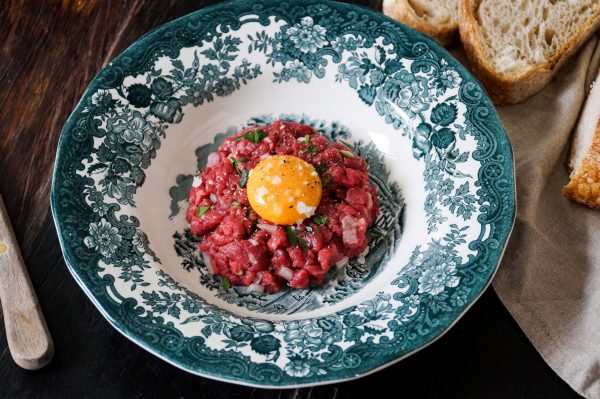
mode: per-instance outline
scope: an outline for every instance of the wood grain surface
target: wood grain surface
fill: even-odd
[[[1,0],[0,12],[0,188],[20,246],[55,344],[55,357],[48,366],[38,371],[24,371],[14,364],[6,347],[6,334],[0,330],[0,397],[113,398],[129,397],[274,398],[361,398],[391,386],[405,398],[571,398],[577,396],[542,360],[490,289],[456,326],[440,340],[410,358],[362,379],[340,384],[292,390],[268,390],[248,388],[194,376],[169,365],[130,342],[109,326],[71,277],[61,255],[49,208],[49,195],[54,156],[61,128],[88,84],[107,62],[153,27],[215,2],[202,0]],[[379,0],[353,2],[377,8]]]
[[[4,305],[4,321],[6,337],[13,360],[21,367],[30,370],[36,370],[48,364],[53,354],[53,344],[25,265],[8,216],[5,208],[2,196],[0,194],[0,300]]]

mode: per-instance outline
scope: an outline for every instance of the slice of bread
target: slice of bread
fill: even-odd
[[[459,9],[459,24],[460,36],[475,74],[481,81],[496,104],[507,104],[521,102],[542,89],[551,79],[563,62],[581,46],[600,24],[600,0],[460,0]]]
[[[600,75],[593,86],[587,99],[574,135],[571,148],[569,166],[571,172],[570,181],[563,189],[563,195],[568,198],[592,207],[600,208]]]
[[[453,41],[458,35],[458,0],[383,0],[383,4],[382,9],[385,14],[435,39],[442,45],[446,45]]]

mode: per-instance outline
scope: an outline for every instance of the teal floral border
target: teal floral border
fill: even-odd
[[[441,335],[474,301],[489,283],[496,268],[513,223],[515,207],[512,149],[491,103],[477,82],[459,65],[431,40],[372,11],[345,4],[320,1],[293,1],[286,3],[266,0],[229,2],[205,9],[160,27],[135,43],[97,76],[63,129],[60,139],[52,188],[52,209],[65,259],[75,277],[102,312],[119,330],[142,346],[184,369],[212,377],[263,386],[291,386],[347,379],[364,374],[419,349]],[[139,221],[132,217],[110,220],[110,209],[94,209],[86,199],[93,194],[84,190],[94,183],[84,173],[82,162],[92,153],[95,124],[86,115],[90,104],[102,108],[108,100],[97,95],[101,91],[120,87],[125,76],[134,75],[150,70],[159,56],[177,57],[181,48],[202,44],[241,27],[240,17],[249,15],[266,27],[273,15],[297,29],[287,32],[297,49],[306,56],[324,48],[324,33],[305,17],[309,15],[320,16],[320,26],[337,26],[342,32],[359,34],[372,46],[375,38],[382,37],[384,45],[393,45],[398,57],[414,60],[413,67],[431,71],[441,56],[462,78],[457,101],[466,106],[464,134],[472,135],[477,142],[477,150],[470,155],[481,164],[476,185],[479,209],[478,221],[487,227],[469,247],[477,253],[461,264],[454,248],[465,241],[458,225],[440,241],[415,250],[406,271],[393,282],[399,289],[393,300],[400,305],[392,308],[390,295],[382,293],[370,300],[331,316],[289,323],[280,340],[274,337],[276,326],[267,321],[248,319],[231,325],[219,319],[219,312],[205,307],[206,314],[214,318],[209,326],[230,335],[231,345],[247,345],[265,360],[256,362],[236,351],[210,349],[202,336],[185,338],[175,325],[161,316],[145,312],[135,300],[123,297],[114,287],[114,276],[101,276],[100,258],[121,248],[122,238],[112,225],[119,224],[131,233],[131,245],[150,255],[147,239],[139,230]],[[158,119],[171,123],[181,120],[181,109],[169,99],[169,85],[157,78],[149,91],[140,87],[124,94],[133,105],[147,106]],[[113,120],[114,131],[147,151],[149,155],[140,154],[140,165],[150,160],[157,144],[153,138],[137,137],[136,133],[144,123],[132,109],[129,120]],[[424,127],[413,137],[416,157],[427,157],[432,145],[439,150],[451,148],[450,132],[438,128],[435,135]],[[412,101],[409,93],[400,94],[395,87],[382,85],[382,94],[395,93],[399,107],[404,106],[417,117],[423,105]],[[306,81],[309,72],[299,64],[292,64],[293,70],[282,70],[276,79]],[[184,295],[190,307],[197,298],[165,275],[160,277],[163,284],[181,292],[170,297]],[[120,204],[132,203],[133,195],[125,186],[109,182]],[[274,364],[283,344],[296,346],[303,351],[287,353],[289,361],[283,369]],[[367,103],[377,104],[378,92],[367,88],[358,94]],[[453,111],[446,107],[431,115],[442,126]],[[392,111],[387,112],[383,101],[378,110],[391,124],[396,123]],[[351,82],[362,77],[351,71],[340,70],[341,78]],[[345,327],[344,338],[353,345],[346,349],[331,344],[342,339],[342,322]],[[313,39],[303,44],[301,29],[312,30]],[[132,168],[127,176],[132,181],[143,178],[143,174]],[[386,321],[391,337],[373,320]],[[310,70],[317,78],[321,68],[314,64]],[[232,86],[227,85],[218,91],[225,96]],[[147,301],[165,299],[148,293]],[[324,11],[335,20],[323,23]],[[403,82],[413,85],[420,90],[419,82]],[[444,281],[431,278],[434,273]],[[418,140],[426,137],[430,144]],[[157,126],[157,134],[165,133]],[[183,323],[196,321],[190,318]]]

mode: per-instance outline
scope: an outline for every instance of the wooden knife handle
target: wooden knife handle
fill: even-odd
[[[7,339],[10,352],[15,362],[23,368],[31,370],[39,369],[49,363],[52,358],[54,350],[53,343],[34,291],[24,262],[13,231],[1,195],[0,198],[0,300],[2,304]]]

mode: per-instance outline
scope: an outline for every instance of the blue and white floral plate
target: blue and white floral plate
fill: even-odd
[[[389,365],[426,346],[446,332],[486,289],[497,267],[513,224],[515,209],[513,159],[510,144],[491,103],[481,86],[446,51],[424,36],[373,11],[345,4],[315,0],[286,2],[265,0],[228,2],[196,12],[152,31],[111,62],[93,81],[64,128],[59,145],[52,190],[52,208],[64,255],[72,274],[104,316],[125,336],[168,362],[195,374],[242,384],[269,387],[313,385],[355,378]],[[210,276],[187,228],[184,215],[193,175],[224,138],[246,125],[271,122],[275,117],[311,124],[328,137],[349,144],[369,161],[371,182],[377,185],[382,213],[371,233],[373,238],[368,252],[331,273],[327,285],[310,290],[264,294],[237,287],[225,289],[218,278]]]

